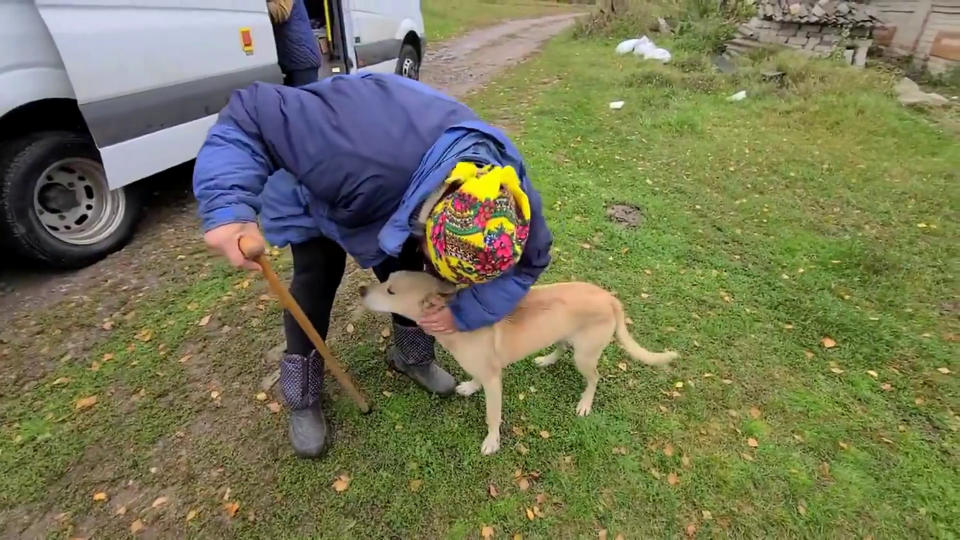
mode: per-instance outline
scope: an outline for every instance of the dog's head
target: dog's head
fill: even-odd
[[[419,319],[425,313],[445,305],[447,300],[456,290],[455,286],[424,272],[401,271],[392,273],[385,282],[371,286],[362,286],[359,290],[364,306],[373,311],[394,313],[415,320]]]

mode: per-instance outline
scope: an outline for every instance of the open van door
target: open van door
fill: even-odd
[[[272,28],[264,0],[36,0],[36,5],[58,49],[86,124],[99,150],[111,190],[194,158],[219,110],[226,104],[232,91],[256,81],[282,82]]]

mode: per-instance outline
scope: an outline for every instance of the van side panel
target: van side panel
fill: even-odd
[[[0,117],[25,104],[44,99],[60,98],[73,99],[74,94],[54,43],[32,1],[28,0],[14,0],[0,3],[0,51],[4,51],[0,56]]]

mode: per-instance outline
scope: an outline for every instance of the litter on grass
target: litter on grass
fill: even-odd
[[[609,103],[609,108],[613,110],[617,110],[621,109],[624,105],[625,101],[614,101]]]
[[[739,101],[744,100],[747,96],[746,90],[742,90],[728,97],[728,101]]]
[[[618,44],[615,50],[617,54],[622,55],[632,52],[637,56],[650,60],[656,60],[665,63],[669,62],[671,58],[671,53],[666,49],[657,47],[655,43],[646,36],[636,39],[628,39]]]

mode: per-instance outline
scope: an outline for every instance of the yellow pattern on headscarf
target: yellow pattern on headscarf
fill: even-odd
[[[458,185],[456,191],[440,200],[431,211],[426,224],[428,255],[435,269],[448,281],[462,283],[468,282],[477,283],[489,280],[519,259],[526,236],[517,239],[516,226],[529,224],[531,213],[529,198],[522,190],[520,180],[514,168],[489,165],[482,167],[470,162],[459,162],[445,181],[445,186]],[[515,203],[516,212],[495,212],[479,226],[474,219],[478,215],[477,208],[484,203],[489,207],[504,199],[502,191],[510,195]],[[485,241],[490,234],[506,235],[511,244],[505,247],[504,239],[492,249]],[[458,194],[461,201],[467,196],[479,203],[470,209],[458,205]],[[439,231],[433,230],[443,215],[443,228]]]

